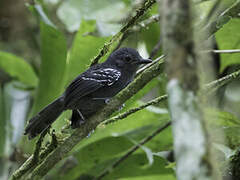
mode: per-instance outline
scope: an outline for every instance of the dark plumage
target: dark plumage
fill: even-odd
[[[143,59],[135,49],[129,48],[122,48],[115,51],[110,55],[106,61],[100,64],[95,65],[91,67],[81,74],[74,80],[71,83],[67,88],[63,95],[47,106],[34,117],[30,120],[25,130],[25,135],[29,134],[29,139],[33,138],[42,132],[52,124],[63,111],[69,109],[73,111],[71,120],[71,124],[72,128],[76,128],[80,126],[83,122],[95,113],[106,104],[106,102],[124,88],[132,81],[137,70],[139,65],[149,63],[151,62],[151,60]]]

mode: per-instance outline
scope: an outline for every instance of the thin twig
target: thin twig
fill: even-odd
[[[130,29],[127,30],[123,35],[119,41],[118,45],[116,46],[115,50],[119,48],[124,41],[125,40],[132,34],[140,31],[144,28],[146,28],[152,24],[152,23],[159,22],[160,20],[160,16],[158,15],[154,15],[149,18],[140,22],[135,25]]]
[[[117,45],[113,51],[114,51],[120,48],[120,47],[124,41],[126,38],[127,40],[127,38],[129,34],[128,32],[124,33],[123,35],[119,41]]]
[[[134,27],[130,30],[134,32],[139,31],[142,29],[147,27],[153,23],[159,22],[160,20],[160,15],[154,15],[150,17],[149,18],[142,21],[138,23],[134,26],[132,26]]]
[[[164,125],[159,128],[150,135],[145,138],[138,143],[138,144],[134,146],[126,153],[124,155],[108,168],[104,170],[102,174],[100,174],[97,178],[96,176],[96,180],[100,180],[107,175],[122,162],[126,159],[133,153],[137,150],[143,145],[148,142],[154,137],[164,130],[168,127],[169,127],[171,123],[170,121],[168,122]]]
[[[163,95],[163,96],[158,97],[148,102],[143,104],[144,105],[138,106],[140,107],[133,108],[125,112],[111,118],[103,122],[104,126],[105,125],[116,122],[117,121],[121,119],[123,119],[134,113],[144,109],[145,108],[151,105],[155,105],[160,103],[162,101],[167,99],[167,95]]]
[[[123,119],[134,113],[144,109],[145,108],[151,105],[155,105],[160,103],[162,101],[167,99],[167,94],[160,96],[138,107],[134,108],[133,108],[125,112],[113,117],[109,119],[104,121],[102,124],[107,125],[116,122],[121,119]],[[240,70],[238,70],[228,75],[216,80],[209,83],[204,86],[203,92],[210,92],[210,93],[227,84],[228,83],[229,83],[240,76]],[[210,90],[212,91],[209,91]]]
[[[10,178],[11,180],[18,179],[24,175],[27,172],[31,169],[35,168],[39,162],[49,154],[53,149],[52,147],[51,149],[52,143],[50,145],[47,149],[49,151],[42,151],[46,153],[43,154],[41,151],[42,143],[45,136],[48,132],[50,128],[50,127],[44,131],[40,136],[37,142],[36,141],[36,146],[33,155],[32,155],[24,162],[24,166],[22,166],[13,173],[11,178]],[[54,139],[51,141],[54,142]]]
[[[206,19],[205,23],[206,21],[206,24],[209,22],[216,12],[220,4],[221,0],[217,0],[214,4],[207,16]]]
[[[207,50],[201,51],[205,53],[209,53],[224,54],[229,54],[236,53],[240,53],[240,49],[232,49],[228,50]]]
[[[36,144],[35,150],[33,154],[33,162],[37,164],[39,160],[39,153],[40,155],[41,148],[44,138],[48,131],[49,131],[50,127],[49,127],[44,131],[43,132],[40,136]]]
[[[236,1],[230,8],[228,8],[217,17],[216,20],[208,24],[203,30],[205,30],[207,29],[209,33],[209,37],[223,27],[223,25],[227,23],[230,20],[235,17],[238,18],[239,16],[240,5],[240,1]]]
[[[239,78],[240,76],[240,69],[232,73],[221,78],[209,83],[206,86],[205,84],[204,90],[207,91],[210,89],[214,89],[215,90],[224,85],[231,82],[235,79]]]
[[[127,31],[130,27],[132,27],[141,16],[155,3],[156,3],[156,0],[146,0],[141,8],[136,11],[136,15],[131,18],[126,24],[127,25],[124,25],[120,31],[116,34],[106,43],[104,45],[101,49],[99,53],[91,62],[91,66],[97,64],[100,58],[104,56],[112,47],[114,43],[115,42],[119,41],[121,38]]]

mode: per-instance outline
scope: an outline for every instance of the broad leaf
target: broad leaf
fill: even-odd
[[[86,0],[70,0],[68,1],[64,1],[60,6],[57,12],[58,17],[59,17],[66,26],[69,31],[72,32],[77,31],[81,23],[82,19],[89,20],[96,20],[99,27],[99,32],[103,35],[107,36],[115,34],[118,30],[120,26],[112,22],[119,22],[124,17],[128,10],[125,5],[121,0],[90,0],[92,1]]]
[[[79,144],[76,147],[73,151],[73,155],[77,158],[79,162],[85,162],[84,164],[80,163],[64,176],[65,179],[73,179],[83,174],[87,174],[90,170],[93,176],[96,172],[91,171],[95,169],[102,166],[101,164],[110,163],[128,150],[135,145],[129,139],[139,142],[140,140],[149,135],[158,127],[164,122],[169,115],[161,115],[153,113],[146,110],[142,111],[134,114],[125,119],[113,124],[107,125],[105,128],[101,127],[97,128],[97,130],[90,135],[90,137],[85,139]],[[145,152],[144,161],[147,160],[143,165],[149,166],[148,159],[149,157],[149,162],[154,165],[155,161],[155,158],[151,157],[150,151],[152,150],[157,152],[158,151],[166,150],[167,147],[171,148],[172,144],[171,128],[168,128],[157,136],[145,146]],[[152,171],[153,167],[148,170]],[[144,152],[140,148],[139,151]],[[97,170],[98,174],[100,169]],[[133,163],[131,166],[135,166]],[[126,167],[124,171],[128,168]]]
[[[37,92],[33,109],[33,114],[36,114],[39,110],[59,96],[63,91],[64,84],[65,80],[65,76],[66,60],[67,50],[66,41],[64,36],[61,32],[54,28],[42,22],[41,22],[40,26],[41,44],[41,58],[40,79],[39,86]]]
[[[12,54],[5,52],[0,51],[0,68],[14,78],[20,81],[26,85],[32,87],[36,87],[38,82],[38,79],[32,67],[23,59]]]
[[[234,18],[233,18],[219,30],[216,34],[216,38],[218,43],[219,49],[223,50],[226,49],[240,49],[240,36],[239,32],[240,26],[240,19]],[[236,53],[232,54],[221,54],[221,71],[223,71],[227,66],[235,64],[240,64],[240,53]]]

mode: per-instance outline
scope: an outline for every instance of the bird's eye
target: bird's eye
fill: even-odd
[[[131,57],[130,56],[126,56],[125,59],[125,61],[130,62],[131,61]]]

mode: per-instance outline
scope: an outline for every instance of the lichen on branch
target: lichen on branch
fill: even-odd
[[[166,64],[169,81],[167,87],[169,107],[172,120],[174,143],[174,150],[176,161],[176,169],[177,179],[182,180],[213,180],[215,172],[210,157],[210,145],[207,130],[199,100],[198,93],[200,90],[197,61],[201,61],[195,53],[195,42],[193,34],[191,2],[190,0],[177,0],[171,1],[167,0],[163,0],[161,9],[163,13],[161,14],[162,20],[161,28],[163,37],[163,45],[166,56]]]
[[[104,44],[104,45],[100,50],[98,54],[91,62],[91,66],[97,64],[100,58],[101,58],[110,51],[109,50],[113,48],[113,45],[116,41],[117,43],[126,32],[129,28],[133,26],[142,15],[155,3],[156,3],[156,0],[145,0],[142,7],[141,7],[136,11],[136,15],[131,18],[130,19],[121,29],[118,33],[113,36],[109,41]]]

